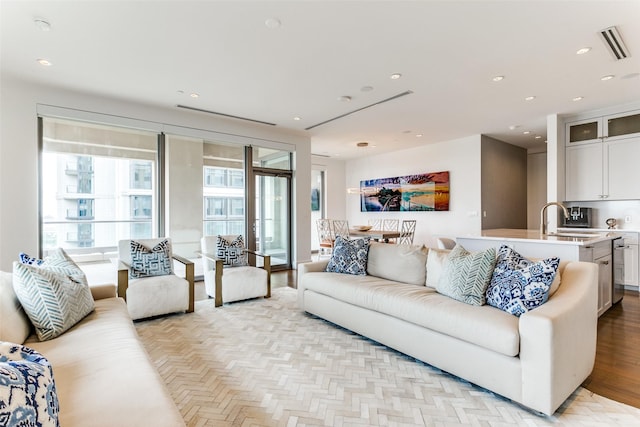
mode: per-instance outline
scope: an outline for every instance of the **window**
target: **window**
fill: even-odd
[[[224,217],[226,212],[225,205],[225,199],[218,197],[205,197],[205,218],[209,219],[217,217]]]
[[[134,161],[130,161],[130,188],[135,189],[151,189],[152,179],[152,163],[148,161],[146,162]]]
[[[205,186],[210,187],[226,187],[226,172],[224,169],[205,167],[204,175],[205,177]]]
[[[117,246],[118,240],[132,237],[139,238],[149,238],[153,236],[154,222],[154,177],[157,146],[157,133],[59,119],[43,118],[42,163],[41,167],[42,197],[42,241],[44,253],[57,247],[62,247],[71,255],[85,248],[95,248],[96,252],[112,252]]]

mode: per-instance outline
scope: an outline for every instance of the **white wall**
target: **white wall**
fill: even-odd
[[[311,155],[312,166],[312,170],[323,171],[325,178],[325,192],[323,201],[326,208],[325,217],[333,219],[341,219],[346,217],[345,192],[345,162],[340,159],[335,159],[322,156]],[[312,212],[312,219],[310,227],[311,245],[311,249],[315,251],[319,249],[319,243],[317,233],[316,220],[321,217],[321,212]]]
[[[399,176],[414,174],[444,171],[450,171],[450,211],[426,212],[360,212],[359,195],[346,195],[346,216],[351,225],[360,224],[367,224],[368,219],[382,218],[417,219],[417,225],[414,240],[414,244],[424,244],[430,247],[436,247],[435,237],[448,236],[453,237],[479,233],[481,229],[480,211],[481,207],[481,135],[476,135],[455,140],[425,145],[424,147],[404,150],[347,161],[345,165],[345,187],[359,187],[361,180]]]
[[[0,269],[10,272],[12,263],[20,251],[35,254],[38,248],[38,215],[37,112],[39,104],[49,105],[109,115],[121,118],[131,118],[221,133],[228,142],[254,141],[254,145],[285,143],[295,146],[294,216],[293,221],[294,238],[293,261],[309,259],[310,249],[310,208],[309,199],[311,158],[310,153],[310,139],[306,133],[283,130],[275,127],[248,123],[238,120],[218,118],[211,115],[185,111],[170,107],[162,107],[131,103],[124,100],[95,95],[72,92],[61,89],[31,84],[2,74],[0,78],[0,112]]]

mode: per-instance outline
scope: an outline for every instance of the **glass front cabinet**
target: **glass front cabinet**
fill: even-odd
[[[566,201],[621,200],[640,199],[640,169],[636,164],[640,156],[640,110],[566,123]]]

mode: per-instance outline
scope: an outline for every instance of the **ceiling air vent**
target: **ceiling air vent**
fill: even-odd
[[[630,56],[630,55],[626,47],[618,30],[614,25],[601,31],[600,33],[607,47],[613,56],[615,60],[619,60],[624,59]]]

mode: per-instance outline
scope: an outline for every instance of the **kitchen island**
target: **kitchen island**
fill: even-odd
[[[613,284],[613,275],[612,240],[620,237],[620,233],[612,232],[561,232],[554,234],[541,234],[539,230],[511,229],[492,229],[484,230],[478,235],[459,236],[455,240],[466,249],[470,251],[479,251],[493,247],[497,249],[503,244],[510,247],[522,255],[529,258],[540,258],[559,257],[561,261],[584,261],[597,263],[599,267],[599,283],[598,316],[603,313],[612,306]]]

